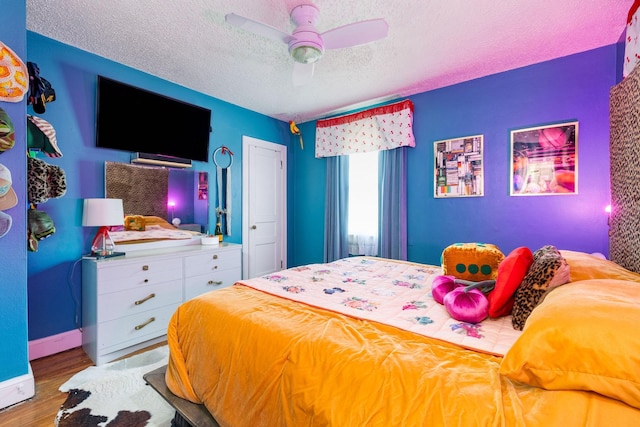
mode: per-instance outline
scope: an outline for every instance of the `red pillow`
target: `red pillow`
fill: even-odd
[[[513,250],[508,256],[503,259],[498,268],[496,283],[494,290],[490,292],[488,296],[489,304],[489,316],[493,318],[509,315],[513,308],[515,293],[517,289],[522,282],[533,262],[533,255],[531,250],[526,247],[520,247]]]

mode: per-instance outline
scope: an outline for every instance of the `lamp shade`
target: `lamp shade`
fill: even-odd
[[[108,226],[123,225],[124,223],[123,199],[97,198],[84,199],[82,226]]]

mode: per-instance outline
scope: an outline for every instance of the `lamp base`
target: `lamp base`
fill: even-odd
[[[125,256],[127,254],[124,252],[112,252],[114,253],[104,255],[100,253],[93,253],[83,256],[83,258],[87,258],[102,259],[117,257]]]

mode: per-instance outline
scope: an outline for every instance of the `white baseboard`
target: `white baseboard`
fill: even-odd
[[[82,346],[82,332],[77,329],[59,334],[35,340],[29,341],[28,345],[29,359],[30,361],[36,359],[55,354],[74,348]]]
[[[0,409],[2,409],[28,399],[35,395],[35,384],[33,374],[29,363],[27,374],[4,381],[0,383]]]

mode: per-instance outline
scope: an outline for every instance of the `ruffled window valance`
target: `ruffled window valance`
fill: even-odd
[[[413,103],[408,100],[351,114],[317,121],[315,154],[316,158],[393,149],[404,146],[415,147],[415,141],[412,128],[413,118]]]

